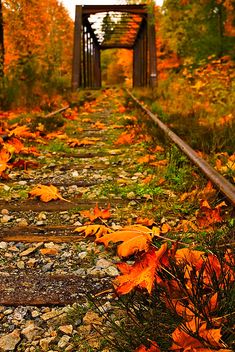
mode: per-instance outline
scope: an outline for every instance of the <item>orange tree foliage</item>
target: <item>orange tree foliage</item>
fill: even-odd
[[[32,95],[32,88],[37,86],[33,92],[37,94],[40,93],[36,82],[41,82],[40,87],[42,88],[48,80],[56,79],[71,72],[72,45],[73,39],[73,23],[63,5],[58,0],[44,0],[40,1],[32,0],[31,1],[23,0],[16,1],[12,0],[3,0],[4,33],[5,57],[5,73],[9,79],[20,82],[18,84],[25,84]]]

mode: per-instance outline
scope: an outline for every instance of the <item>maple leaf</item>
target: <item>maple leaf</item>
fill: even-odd
[[[213,209],[210,207],[209,203],[205,200],[200,202],[200,210],[197,216],[197,220],[199,227],[203,228],[207,228],[214,224],[222,222],[223,220],[220,215],[221,210],[221,206],[218,206]]]
[[[152,161],[156,159],[156,156],[154,155],[148,154],[144,156],[139,158],[137,161],[140,163],[150,163],[148,162]]]
[[[166,159],[162,160],[160,160],[155,162],[151,162],[150,165],[153,166],[158,166],[156,167],[161,166],[166,166],[168,164],[168,160]]]
[[[167,247],[167,243],[164,243],[157,252],[154,248],[150,248],[150,250],[142,255],[140,259],[133,264],[132,266],[125,263],[118,263],[117,266],[123,275],[118,276],[114,281],[114,285],[117,293],[122,295],[128,293],[137,286],[147,289],[150,295],[156,278],[156,272],[157,268],[161,266],[162,260],[167,253],[168,249]]]
[[[151,341],[150,340],[151,344],[150,348],[146,348],[144,345],[140,345],[134,352],[160,352],[160,351],[159,347],[155,341]]]
[[[109,219],[111,216],[109,209],[110,209],[110,204],[108,204],[108,208],[103,210],[98,207],[98,203],[96,203],[96,205],[94,209],[93,208],[93,213],[88,210],[80,211],[80,214],[85,217],[89,218],[89,220],[93,222],[95,220],[98,218],[105,219]]]
[[[11,159],[11,155],[10,152],[5,149],[1,149],[0,154],[0,175],[8,168],[12,167],[11,166],[7,164],[10,159]]]
[[[138,217],[137,216],[136,223],[139,224],[147,226],[152,226],[154,223],[154,221],[155,220],[146,218]]]
[[[208,346],[218,347],[222,347],[219,341],[221,337],[221,328],[213,329],[207,329],[207,323],[201,321],[197,319],[194,319],[189,322],[183,324],[176,328],[172,335],[173,340],[174,342],[170,350],[177,350],[184,349],[184,351],[195,351],[200,351]],[[190,336],[195,335],[196,337]],[[199,338],[201,339],[197,338],[197,334]],[[204,343],[201,341],[203,339]]]
[[[110,242],[123,242],[118,248],[117,252],[120,257],[126,257],[131,255],[138,251],[144,251],[148,250],[151,241],[151,237],[148,232],[150,232],[149,229],[142,226],[129,226],[122,230],[111,233],[104,236],[95,241],[98,243],[103,243],[107,247]],[[144,232],[143,229],[144,228]]]
[[[134,141],[135,135],[133,133],[123,132],[118,138],[116,142],[115,141],[115,145],[123,145],[132,144]]]
[[[86,139],[79,140],[75,138],[73,139],[69,139],[67,142],[70,147],[78,147],[88,145],[94,145],[95,143],[94,141]]]
[[[85,225],[87,226],[83,226],[77,227],[73,232],[84,233],[85,237],[86,239],[86,237],[95,235],[97,239],[98,238],[102,237],[102,236],[112,232],[112,230],[107,227],[103,225]]]
[[[51,185],[49,186],[38,184],[40,185],[35,186],[29,193],[30,196],[33,197],[38,197],[44,202],[48,202],[52,200],[56,200],[58,199],[63,200],[69,202],[69,201],[64,199],[60,194],[55,186]]]
[[[27,126],[23,125],[24,126],[18,126],[9,132],[9,135],[10,137],[14,135],[15,136],[21,137],[24,138],[35,138],[36,135],[35,134],[30,132],[29,128]]]
[[[6,143],[4,144],[4,148],[6,148],[9,152],[18,154],[19,153],[24,149],[24,145],[23,144],[19,139],[14,137],[15,138],[13,138]]]

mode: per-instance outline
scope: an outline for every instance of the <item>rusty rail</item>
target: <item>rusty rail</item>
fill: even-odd
[[[196,152],[185,142],[171,130],[154,114],[144,106],[141,103],[129,90],[126,90],[129,95],[142,110],[149,116],[168,137],[174,142],[193,163],[203,172],[206,176],[230,201],[235,206],[235,187],[224,177],[220,174],[207,162],[196,154]]]

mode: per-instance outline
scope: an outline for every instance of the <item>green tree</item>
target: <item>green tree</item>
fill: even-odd
[[[173,50],[182,57],[187,58],[191,57],[193,61],[198,61],[212,55],[219,57],[225,54],[235,55],[235,37],[229,37],[225,32],[225,27],[224,27],[227,15],[227,10],[226,5],[229,0],[206,0],[202,1],[194,0],[165,0],[163,8],[163,26],[162,31],[163,35],[169,42]]]

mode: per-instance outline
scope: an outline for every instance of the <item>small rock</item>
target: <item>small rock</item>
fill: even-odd
[[[129,192],[127,195],[127,199],[132,200],[136,198],[136,196],[134,192]]]
[[[35,318],[39,316],[40,314],[40,312],[36,310],[33,310],[31,313],[32,318]]]
[[[137,203],[133,200],[127,204],[130,206],[135,206]]]
[[[60,326],[59,329],[59,330],[67,335],[71,335],[73,331],[73,326],[71,325],[62,325],[64,326]]]
[[[50,262],[42,266],[43,273],[44,272],[46,272],[51,271],[51,270],[53,266],[53,262]]]
[[[44,220],[48,219],[47,218],[46,214],[44,212],[40,212],[38,216],[37,217],[39,221]]]
[[[61,336],[63,337],[59,340],[58,345],[59,348],[63,348],[66,347],[70,339],[70,336],[66,335],[63,335],[65,336]]]
[[[12,217],[8,215],[3,215],[2,219],[1,220],[2,223],[8,223],[11,219]]]
[[[27,181],[22,180],[17,183],[22,186],[23,186],[27,184]]]
[[[37,244],[33,247],[30,247],[24,251],[19,254],[20,257],[25,256],[26,256],[32,253],[42,246],[43,246],[43,243],[41,242]]]
[[[44,221],[37,221],[36,224],[36,226],[45,226],[45,225]]]
[[[12,252],[17,252],[20,250],[15,246],[10,246],[9,248],[8,246],[8,250]]]
[[[8,334],[1,337],[0,338],[0,350],[5,351],[14,351],[16,346],[20,341],[20,331],[17,329],[15,329],[15,330]]]
[[[76,177],[80,176],[79,175],[78,171],[74,170],[72,173],[72,177],[76,178]]]
[[[90,275],[100,277],[104,277],[105,275],[104,271],[101,269],[97,267],[94,267],[90,269],[87,269],[87,274]]]
[[[8,309],[3,312],[5,316],[6,315],[9,315],[13,313],[13,311],[10,307],[10,309]]]
[[[120,274],[119,273],[119,272],[117,268],[113,266],[110,266],[104,270],[106,274],[112,277],[114,277]]]
[[[84,259],[87,255],[88,254],[85,250],[84,252],[80,252],[78,255],[78,256],[80,259]]]
[[[107,268],[112,265],[114,264],[109,261],[105,259],[102,258],[98,260],[97,259],[96,266],[102,268]]]
[[[7,243],[2,241],[1,243],[0,241],[0,249],[7,249]]]
[[[41,319],[45,321],[47,321],[47,320],[55,318],[61,314],[62,313],[57,311],[53,310],[48,312],[47,312],[41,315]]]
[[[18,226],[23,227],[27,227],[28,225],[28,223],[26,219],[22,219],[18,222]]]
[[[92,324],[97,325],[102,325],[102,322],[103,318],[101,317],[96,313],[91,310],[89,310],[85,315],[83,318],[83,324],[88,325]]]
[[[10,190],[10,187],[6,185],[4,185],[3,188],[4,192],[5,190],[6,192]]]
[[[49,347],[49,344],[56,338],[54,337],[47,337],[49,338],[44,338],[40,340],[39,344],[43,351],[47,351]]]
[[[25,268],[25,264],[24,264],[23,260],[21,260],[17,262],[16,265],[18,269],[24,269]]]
[[[32,341],[39,333],[39,332],[43,330],[39,328],[32,322],[28,325],[28,326],[24,328],[21,332],[27,339],[28,341]]]
[[[2,215],[8,215],[9,213],[10,212],[6,209],[2,209],[1,212]]]
[[[27,307],[19,307],[21,306],[17,307],[14,311],[13,315],[13,319],[20,321],[22,321],[25,317],[27,315],[28,311]]]

